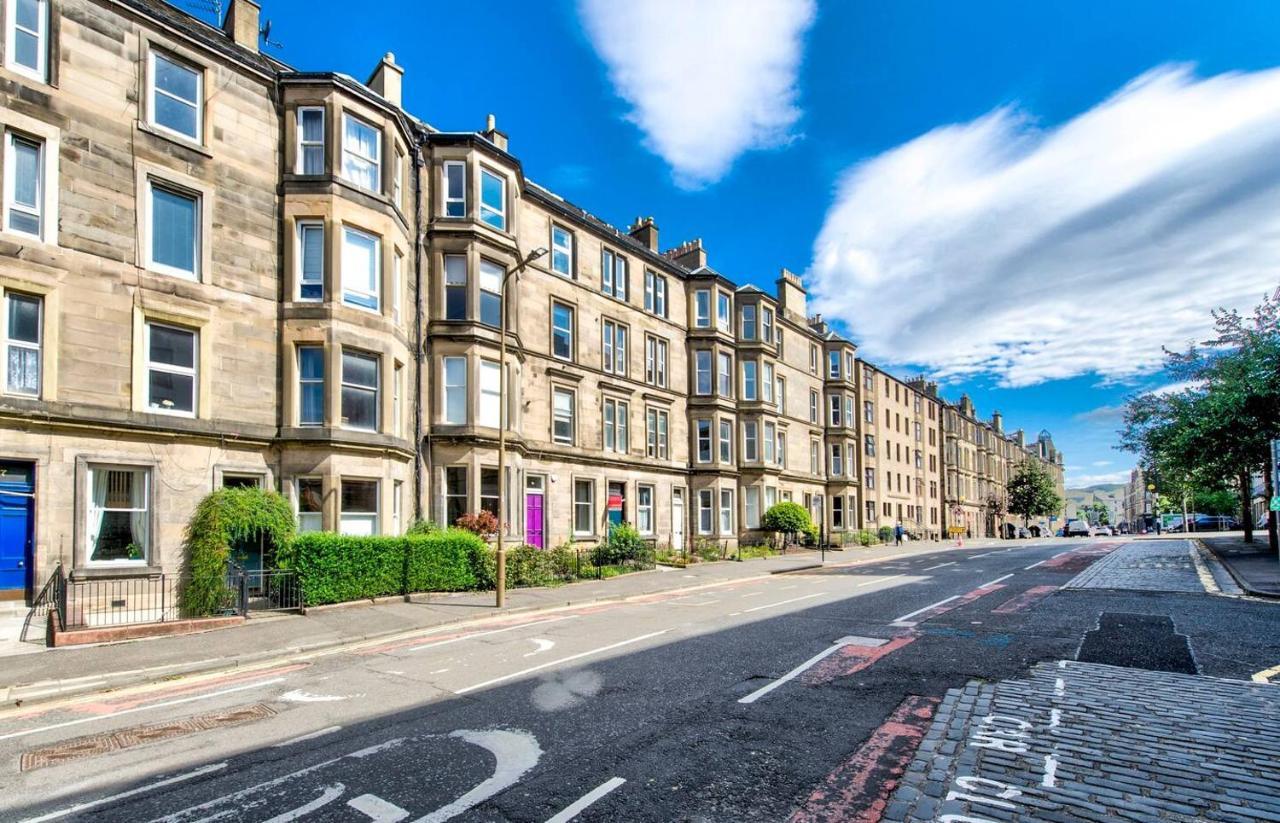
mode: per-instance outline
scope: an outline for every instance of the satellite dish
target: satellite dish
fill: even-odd
[[[268,18],[260,28],[259,34],[262,41],[265,45],[278,49],[283,48],[282,44],[271,39],[272,22]]]

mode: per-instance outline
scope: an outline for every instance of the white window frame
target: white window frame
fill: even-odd
[[[376,353],[352,348],[348,350],[344,349],[340,354],[339,364],[339,406],[341,410],[341,395],[348,387],[363,392],[373,391],[374,399],[374,419],[371,427],[355,426],[345,422],[341,424],[342,428],[358,431],[379,431],[382,418],[380,406],[382,399],[381,368],[381,356]],[[355,357],[374,361],[375,384],[371,387],[363,384],[349,383],[346,379],[345,366],[343,360],[348,353]],[[340,423],[342,418],[340,412]]]
[[[477,396],[478,402],[476,420],[476,425],[494,428],[498,428],[502,425],[501,390],[501,366],[498,361],[481,359],[479,363],[479,375]],[[491,380],[496,376],[496,380],[493,386],[486,387],[486,376]]]
[[[763,461],[766,465],[775,463],[775,451],[777,431],[775,422],[765,421],[762,428],[762,447]]]
[[[458,219],[467,217],[467,208],[466,163],[462,161],[445,161],[442,165],[441,171],[442,203],[442,216]],[[461,173],[461,196],[451,197],[449,193],[450,172],[456,169]],[[461,214],[450,214],[450,207],[455,204],[461,206]]]
[[[147,385],[147,412],[193,418],[197,416],[199,409],[200,330],[159,322],[147,321],[144,330],[144,357]],[[161,406],[152,405],[150,394],[150,375],[152,371],[188,376],[192,378],[191,412],[178,409],[167,409]],[[190,335],[192,335],[192,367],[186,367],[160,363],[154,363],[151,359],[151,339],[152,329],[157,326]]]
[[[327,247],[325,239],[325,223],[321,220],[298,220],[296,226],[296,257],[297,261],[296,270],[297,288],[295,298],[300,301],[311,302],[319,302],[325,299],[324,281],[325,277],[325,259],[327,252]],[[306,280],[306,246],[305,235],[310,231],[319,230],[321,238],[319,256],[319,281]],[[315,297],[307,297],[303,295],[303,286],[312,284],[318,284],[320,288],[320,295]]]
[[[49,215],[47,215],[46,187],[48,183],[48,143],[42,138],[29,135],[9,129],[4,134],[4,199],[3,230],[44,241],[47,234]],[[34,145],[37,152],[35,196],[36,202],[34,207],[16,202],[17,164],[17,142]],[[35,219],[38,228],[34,233],[11,226],[11,217],[14,211]]]
[[[603,421],[603,451],[625,455],[629,453],[629,402],[612,398],[604,398],[602,413]]]
[[[734,455],[734,442],[733,421],[726,418],[720,418],[717,425],[718,443],[717,451],[720,463],[729,465],[733,463]]]
[[[0,347],[0,351],[3,355],[4,381],[5,393],[18,396],[37,397],[41,396],[44,376],[43,351],[43,338],[45,323],[45,300],[40,296],[14,292],[4,291],[0,307],[3,313],[0,317],[0,340],[4,345]],[[35,352],[37,368],[37,389],[33,392],[18,389],[10,385],[8,372],[9,350],[14,348]],[[14,341],[9,328],[10,302],[15,298],[26,301],[34,301],[37,306],[37,322],[36,341]]]
[[[583,478],[575,478],[573,482],[573,518],[572,527],[574,536],[589,536],[594,534],[596,530],[595,521],[595,480]],[[585,507],[589,529],[578,529],[579,513]],[[579,487],[586,488],[588,495],[585,501],[579,498]]]
[[[449,425],[465,425],[468,421],[468,365],[466,356],[444,356],[441,360],[442,405],[441,416],[442,422]],[[460,394],[462,402],[460,419],[456,419],[450,415],[451,403],[451,396],[454,392]],[[454,380],[450,378],[450,365],[460,365],[461,383],[456,382],[458,371],[454,371]]]
[[[312,476],[310,477],[299,477],[294,479],[294,507],[298,526],[297,533],[306,533],[323,531],[323,483],[322,478]],[[303,496],[302,487],[304,483],[316,483],[321,487],[320,498],[320,511],[310,512],[304,512],[300,509]],[[308,525],[314,523],[314,526]]]
[[[551,315],[551,353],[554,358],[567,362],[573,362],[575,358],[575,349],[574,342],[576,309],[573,305],[553,301]],[[555,338],[558,333],[567,335],[569,354],[565,356],[555,353]],[[566,310],[568,319],[568,328],[562,328],[556,325],[556,307]]]
[[[664,410],[649,408],[646,414],[646,431],[647,457],[665,460],[669,458],[669,413]]]
[[[393,362],[392,371],[392,435],[397,436],[402,436],[402,412],[404,373],[405,369],[403,364]]]
[[[147,270],[197,282],[201,281],[204,207],[203,194],[164,180],[149,177],[146,182],[147,212],[147,233],[145,248]],[[195,206],[193,217],[193,271],[188,271],[155,261],[153,256],[156,227],[155,222],[154,194],[157,187],[169,193],[194,200]]]
[[[480,179],[480,222],[500,231],[506,231],[508,226],[507,205],[507,179],[504,175],[486,168],[481,168]],[[501,209],[496,209],[484,202],[484,183],[486,177],[491,177],[500,182],[500,193]],[[496,217],[497,223],[489,221],[486,216]]]
[[[667,388],[668,342],[664,339],[655,337],[651,335],[646,335],[646,359],[645,378],[647,383],[663,388]]]
[[[392,282],[391,287],[391,309],[392,321],[397,324],[401,322],[402,312],[402,293],[404,281],[403,270],[405,258],[399,250],[393,250]]]
[[[155,49],[149,49],[147,64],[147,90],[148,124],[157,129],[185,141],[203,144],[204,116],[204,72],[202,67],[195,65],[168,52],[163,53]],[[191,102],[158,88],[155,81],[157,57],[195,74],[196,80],[196,100],[193,106],[195,110],[195,135],[189,135],[158,122],[157,116],[156,96],[160,94],[190,106]]]
[[[830,445],[831,475],[834,477],[839,477],[844,475],[843,446],[837,442]]]
[[[734,490],[721,488],[719,493],[720,511],[720,517],[719,522],[721,535],[734,535]]]
[[[741,424],[743,436],[743,444],[742,461],[748,463],[756,463],[759,459],[759,427],[756,420],[744,420]]]
[[[153,492],[153,474],[155,469],[150,466],[89,463],[85,475],[87,504],[85,508],[86,524],[86,538],[84,550],[85,565],[89,567],[106,568],[126,566],[147,566],[156,540],[153,526],[152,509],[154,505]],[[93,560],[94,547],[88,537],[98,534],[93,519],[96,511],[115,511],[133,513],[142,512],[146,520],[146,543],[143,547],[142,557],[137,559]],[[144,508],[105,507],[98,509],[94,503],[94,476],[96,472],[113,470],[140,474],[144,485],[142,496]]]
[[[602,319],[602,340],[603,370],[607,373],[623,376],[627,376],[628,350],[628,328],[615,320],[609,319]]]
[[[371,536],[380,535],[380,497],[381,491],[380,480],[371,478],[349,478],[343,477],[339,479],[338,500],[338,533],[346,535],[358,535],[367,534]],[[349,483],[373,484],[374,490],[374,512],[368,512],[357,511],[349,513],[354,522],[369,523],[369,531],[349,531],[344,527],[349,514],[343,506],[342,484]]]
[[[552,427],[551,431],[553,442],[572,446],[576,441],[576,394],[573,390],[554,386],[552,394]],[[567,422],[569,429],[568,438],[559,437],[556,433],[556,421]],[[557,397],[567,397],[569,401],[567,415],[558,408],[556,402]]]
[[[776,437],[776,466],[786,467],[786,432],[779,428]]]
[[[325,174],[325,148],[327,133],[327,114],[324,106],[301,106],[296,109],[295,118],[295,124],[297,135],[295,166],[295,173],[308,176]],[[306,113],[319,113],[320,119],[321,135],[318,141],[306,141],[303,123]],[[315,172],[307,172],[305,160],[307,149],[319,148],[320,156],[320,170]]]
[[[297,423],[301,427],[318,427],[325,425],[326,411],[325,386],[328,366],[325,349],[322,343],[304,343],[296,346],[296,352],[298,375]],[[303,421],[303,404],[304,386],[320,384],[322,399],[320,421]],[[303,376],[302,367],[303,352],[310,350],[319,351],[321,363],[323,370],[319,378]]]
[[[602,292],[624,302],[629,300],[629,264],[627,258],[611,248],[603,247],[601,255],[601,288]]]
[[[637,531],[643,535],[652,535],[655,531],[655,504],[656,490],[653,485],[645,484],[637,484]],[[647,505],[645,501],[646,492],[649,499]]]
[[[725,352],[718,352],[717,361],[717,382],[716,386],[718,395],[722,397],[730,398],[734,397],[732,374],[732,356]]]
[[[716,320],[718,329],[731,334],[733,329],[732,320],[732,300],[728,293],[721,291],[717,291],[717,311]]]
[[[761,497],[759,487],[753,486],[743,488],[744,518],[744,528],[751,529],[756,529],[760,527],[760,507]]]
[[[696,419],[694,424],[695,440],[695,452],[696,462],[703,464],[711,463],[715,454],[714,447],[712,420],[708,418]],[[705,452],[703,448],[704,442],[706,446]]]
[[[342,228],[342,301],[344,305],[375,313],[381,313],[381,272],[382,238],[377,235],[345,224]],[[346,251],[348,240],[353,235],[373,240],[372,281],[372,291],[366,291],[362,288],[353,288],[353,272],[348,271]],[[357,298],[367,297],[372,299],[372,307],[347,298],[349,294]]]
[[[699,349],[694,351],[694,394],[698,396],[712,396],[715,391],[715,381],[712,352],[705,349]],[[706,374],[706,391],[702,390],[701,377]]]
[[[709,535],[714,534],[715,518],[715,505],[713,489],[701,489],[698,494],[698,535]]]
[[[381,128],[358,116],[344,110],[341,135],[341,178],[354,186],[375,193],[381,193],[382,177],[382,147],[383,133]],[[348,144],[346,133],[348,121],[357,123],[373,131],[377,137],[374,143],[375,153],[370,156],[361,154]],[[352,175],[348,173],[348,157],[371,164],[373,171],[372,186],[366,187]]]
[[[747,401],[754,401],[758,399],[759,381],[759,370],[757,361],[751,360],[741,360],[742,382],[742,400]]]
[[[17,62],[17,0],[6,0],[6,27],[5,66],[10,70],[42,83],[48,83],[49,38],[50,20],[50,0],[38,0],[39,7],[37,24],[40,28],[35,31],[23,29],[37,39],[37,66],[33,68]]]
[[[697,328],[709,328],[711,323],[712,302],[711,297],[712,292],[709,290],[697,290],[694,294],[694,326]]]
[[[766,343],[774,343],[774,313],[772,309],[766,306],[762,306],[760,314],[760,328],[761,340]]]
[[[551,253],[550,268],[553,273],[569,279],[573,279],[575,237],[572,231],[556,223],[551,223]],[[565,266],[563,270],[556,265],[556,254],[564,255]],[[563,235],[565,242],[557,242],[557,234]]]
[[[810,392],[809,415],[811,423],[817,423],[819,415],[819,393],[811,388]]]

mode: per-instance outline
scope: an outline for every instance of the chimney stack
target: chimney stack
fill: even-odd
[[[391,52],[387,52],[381,60],[366,84],[373,91],[396,107],[402,107],[402,84],[404,69],[395,62],[395,55]]]
[[[651,251],[658,252],[659,248],[658,229],[652,216],[643,218],[637,216],[634,223],[628,230],[629,235],[646,246]]]
[[[508,138],[506,134],[498,130],[496,126],[496,116],[488,113],[486,121],[486,128],[482,135],[498,148],[504,151],[508,149]]]
[[[668,259],[692,271],[707,266],[707,256],[701,242],[701,238],[696,238],[663,253]]]
[[[260,26],[260,5],[252,0],[230,0],[224,20],[223,29],[233,42],[252,52],[259,52]]]

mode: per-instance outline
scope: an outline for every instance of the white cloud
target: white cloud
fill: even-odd
[[[615,91],[633,107],[627,117],[646,134],[646,146],[672,166],[677,184],[694,189],[722,179],[738,156],[748,150],[773,147],[790,141],[790,130],[800,116],[795,83],[802,56],[804,34],[816,15],[813,0],[581,0],[579,8],[588,37],[607,66]]]
[[[1111,465],[1113,461],[1107,460],[1097,460],[1099,461],[1094,461],[1090,464],[1094,467],[1103,467]]]
[[[1130,469],[1106,473],[1074,475],[1068,474],[1065,478],[1065,487],[1071,489],[1081,489],[1097,485],[1108,484],[1127,483],[1130,476]]]
[[[1252,307],[1280,278],[1280,69],[1197,78],[1189,67],[1165,66],[1137,78],[1097,106],[1051,129],[1039,129],[1029,116],[1012,109],[999,109],[968,123],[939,128],[845,171],[815,245],[810,281],[814,307],[845,323],[871,359],[925,365],[943,379],[994,374],[1004,386],[1021,386],[1093,372],[1112,379],[1148,374],[1162,363],[1161,345],[1178,348],[1209,335],[1212,306]]]

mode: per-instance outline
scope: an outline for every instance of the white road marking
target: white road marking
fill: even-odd
[[[1254,673],[1251,678],[1254,682],[1269,683],[1271,678],[1280,675],[1280,665]]]
[[[1045,560],[1042,560],[1025,567],[1024,566],[1024,570],[1029,570],[1037,567],[1045,563]]]
[[[283,748],[301,742],[312,740],[341,730],[342,726],[335,725],[296,737],[289,740],[274,744],[274,748]]]
[[[777,602],[746,609],[743,613],[750,613],[756,611],[770,608],[816,597],[821,596],[822,592],[817,592]]]
[[[1053,708],[1050,713],[1050,719],[1049,728],[1055,728],[1059,726],[1061,721],[1061,709]]]
[[[315,694],[300,690],[292,690],[281,695],[279,699],[288,702],[306,703],[327,702],[335,702],[349,699],[349,696],[337,695]],[[357,697],[362,697],[363,694],[351,695]]]
[[[209,693],[125,709],[108,714],[86,717],[0,735],[0,740],[11,739],[81,724],[104,720],[141,711],[147,711],[217,697],[223,695],[274,684],[285,681],[285,677],[278,677]]]
[[[728,614],[727,616],[738,616],[742,614],[741,610],[740,611],[734,612]]]
[[[1058,764],[1057,758],[1053,755],[1044,755],[1044,773],[1041,786],[1046,787],[1052,787],[1056,786],[1056,771]]]
[[[770,683],[738,700],[742,704],[750,704],[798,676],[827,657],[833,654],[845,645],[850,645],[859,638],[847,636],[837,640],[834,644]]]
[[[985,588],[999,583],[1014,576],[1012,573],[1010,573],[992,580],[986,583],[982,584],[979,588]]]
[[[929,571],[948,566],[955,565],[956,561],[951,561],[949,562],[941,563],[936,565],[924,568],[922,571]]]
[[[1063,678],[1057,678],[1055,682],[1054,693],[1055,697],[1062,697],[1065,693],[1065,682]]]
[[[906,574],[899,574],[887,577],[875,579],[855,585],[855,588],[866,587],[877,583],[881,583],[907,576]]]
[[[782,591],[791,590],[797,588],[799,584],[794,584],[787,586],[779,587],[778,591]]]
[[[964,559],[969,560],[977,559],[998,553],[995,551],[988,552],[971,556]]]
[[[522,655],[527,658],[549,650],[554,647],[555,642],[551,640],[542,638],[534,638],[530,640],[538,647],[533,651]]]
[[[471,633],[440,641],[427,643],[407,648],[405,651],[412,652],[446,645],[474,638],[498,634],[532,626],[543,625],[573,619],[577,619],[578,615],[567,616],[528,622],[493,630]]]
[[[496,759],[496,767],[493,775],[453,802],[419,819],[414,823],[442,823],[472,808],[506,789],[517,782],[539,762],[542,751],[535,737],[528,732],[497,729],[484,731],[466,730],[453,732],[450,736],[461,739],[490,751]]]
[[[742,594],[741,597],[745,598],[759,596],[765,594],[766,592],[762,590],[756,591]]]
[[[594,803],[625,783],[625,779],[618,777],[614,777],[594,789],[557,814],[547,820],[546,823],[567,823],[575,818],[580,813]]]
[[[431,675],[444,673],[450,671],[450,668],[443,668],[434,670],[429,673]]]
[[[339,798],[345,790],[345,785],[338,783],[330,786],[325,787],[320,797],[295,809],[268,819],[263,823],[290,823],[301,818]]]
[[[375,823],[396,823],[410,816],[409,812],[372,794],[364,794],[348,801],[346,805],[367,816]]]
[[[532,673],[550,667],[639,642],[668,633],[673,629],[666,629],[642,635],[602,647],[561,658],[459,689],[455,690],[455,694],[463,694],[490,686]]]
[[[125,799],[224,769],[228,763],[223,762],[209,765],[150,784],[117,794],[91,801],[84,802],[37,817],[25,819],[22,823],[44,823],[84,811],[88,809]]]
[[[916,624],[909,622],[910,618],[957,599],[961,596],[959,595],[954,595],[899,617],[892,621],[892,625],[901,626],[912,626]]]

